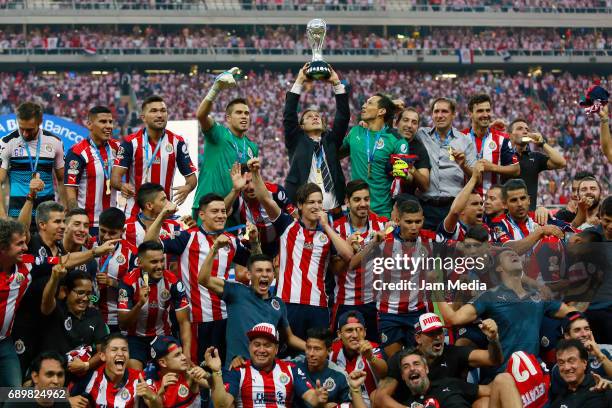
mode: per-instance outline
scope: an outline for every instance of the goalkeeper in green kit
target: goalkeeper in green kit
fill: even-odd
[[[235,76],[241,71],[235,67],[222,73],[215,78],[214,84],[200,104],[196,114],[205,139],[203,159],[203,164],[200,169],[197,188],[193,205],[194,214],[197,214],[200,198],[209,193],[213,192],[222,196],[226,196],[232,188],[230,170],[235,162],[246,164],[250,158],[258,157],[258,146],[246,135],[251,123],[250,110],[246,99],[242,98],[232,99],[225,108],[225,117],[226,127],[218,123],[210,116],[215,100],[220,92],[236,86]]]
[[[384,216],[389,218],[392,210],[391,191],[392,176],[403,177],[407,174],[401,166],[406,163],[399,161],[396,168],[391,175],[389,170],[391,154],[408,154],[408,144],[402,137],[392,132],[392,123],[397,107],[390,98],[382,94],[374,94],[362,106],[360,118],[367,126],[354,126],[344,140],[341,150],[341,156],[350,155],[351,167],[351,180],[362,179],[366,181],[370,188],[371,210],[378,215]]]

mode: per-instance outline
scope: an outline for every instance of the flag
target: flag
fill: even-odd
[[[97,51],[97,50],[95,47],[91,46],[87,46],[83,48],[84,53],[87,55],[96,55]]]
[[[508,46],[499,46],[497,49],[497,53],[502,57],[504,61],[508,61],[511,59],[511,55],[508,50],[507,47]]]
[[[457,49],[456,52],[458,56],[460,65],[461,64],[473,64],[473,52],[471,49],[465,48],[461,48],[463,49]]]

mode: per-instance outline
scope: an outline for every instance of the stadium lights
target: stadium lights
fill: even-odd
[[[400,39],[404,39],[405,37],[405,36],[401,34],[397,34],[397,38]]]
[[[145,70],[145,73],[150,74],[174,74],[175,72],[175,70],[161,70],[152,69],[148,70]]]
[[[42,75],[57,75],[57,71],[42,71]]]
[[[108,71],[104,71],[94,70],[96,71],[91,71],[91,74],[94,75],[107,75],[108,73]]]

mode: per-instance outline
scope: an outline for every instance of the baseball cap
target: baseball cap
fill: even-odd
[[[351,323],[360,323],[364,328],[366,327],[365,320],[363,316],[359,311],[355,310],[351,310],[342,314],[338,320],[337,328],[340,329],[345,325]]]
[[[437,314],[433,313],[424,313],[419,317],[419,321],[415,325],[416,333],[426,333],[430,332],[444,328],[444,326],[441,320]]]
[[[567,313],[567,315],[563,318],[562,322],[561,327],[562,334],[569,332],[570,326],[573,322],[579,319],[584,319],[588,321],[588,320],[585,314],[579,311],[574,311]]]
[[[256,338],[263,337],[268,339],[276,343],[280,342],[279,341],[279,335],[277,330],[275,326],[271,324],[267,323],[259,323],[246,333],[250,341]]]
[[[151,343],[151,357],[156,360],[164,357],[177,348],[181,346],[181,343],[175,338],[171,336],[156,336]]]

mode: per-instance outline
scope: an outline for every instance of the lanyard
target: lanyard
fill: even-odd
[[[152,155],[150,161],[149,158],[150,142],[149,144],[146,128],[143,131],[143,146],[145,157],[145,163],[147,171],[151,167],[158,153],[164,137],[165,135],[165,130],[160,138]]]
[[[446,147],[450,145],[450,138],[452,134],[452,127],[448,132],[446,136],[446,138],[444,142],[442,142],[439,134],[438,133],[436,129],[434,132],[434,136],[436,139],[438,143],[442,148]]]
[[[482,159],[484,150],[484,148],[486,141],[490,134],[489,129],[487,129],[487,131],[484,136],[483,135],[480,151],[478,148],[476,141],[476,137],[473,128],[470,129],[470,134],[472,139],[474,143],[477,154],[477,159]]]
[[[323,154],[323,146],[321,145],[319,150],[319,154],[317,154],[316,159],[316,166],[318,170],[322,169],[323,159],[324,161]]]
[[[24,143],[24,146],[27,153],[31,171],[33,175],[36,172],[40,156],[41,142],[42,136],[39,131],[37,143],[36,154],[35,161],[33,161],[29,147],[28,141],[26,141],[24,137],[20,135],[21,136]]]
[[[370,132],[368,128],[366,132],[367,144],[367,161],[369,165],[373,162],[375,151],[376,153],[376,146],[383,132],[386,131],[386,126],[383,126],[383,128],[375,134],[374,146],[373,146],[372,151],[371,153],[370,142]]]
[[[107,165],[105,169],[103,158],[100,151],[91,138],[90,137],[89,141],[92,146],[95,153],[101,164],[103,171],[103,173],[106,179],[110,179],[111,175],[112,168],[111,155],[111,151],[110,146],[107,142],[105,148],[107,155]]]
[[[233,137],[235,137],[231,131],[230,132],[232,138],[230,142],[231,142],[236,152],[236,155],[239,163],[242,163],[244,155],[245,157],[246,155],[246,149],[247,151],[246,142],[247,141],[246,136],[242,136],[243,142],[242,150],[239,150],[238,145],[234,142]]]
[[[104,273],[108,267],[109,263],[112,258],[114,258],[116,252],[120,244],[118,242],[115,246],[113,253],[106,258],[101,268],[100,269],[100,273]]]

